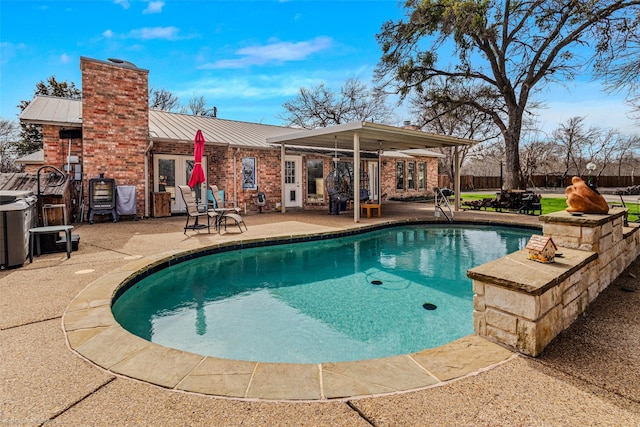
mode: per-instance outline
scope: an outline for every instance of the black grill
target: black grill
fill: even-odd
[[[91,210],[110,210],[116,208],[116,184],[114,179],[102,178],[98,178],[89,180],[89,204]]]

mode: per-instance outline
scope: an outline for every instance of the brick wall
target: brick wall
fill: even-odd
[[[86,181],[101,174],[116,180],[117,185],[137,185],[137,209],[139,217],[144,214],[144,153],[147,146],[148,130],[148,71],[131,67],[126,64],[118,64],[81,57],[80,64],[82,74],[83,142],[82,150],[83,170]],[[84,188],[89,188],[86,182]]]
[[[406,198],[418,196],[434,196],[433,188],[438,186],[438,162],[436,158],[428,157],[416,157],[412,159],[399,159],[391,157],[387,157],[382,159],[381,172],[382,187],[381,192],[383,200],[393,198]],[[398,163],[404,164],[404,189],[396,189],[396,172]],[[408,171],[408,163],[412,161],[415,165],[415,172],[414,189],[409,189],[407,177]],[[418,179],[418,168],[420,163],[425,163],[425,188],[419,188]]]
[[[267,202],[262,210],[273,210],[276,202],[280,202],[281,197],[280,190],[281,171],[280,150],[252,149],[220,148],[212,157],[208,165],[210,173],[209,177],[210,183],[218,185],[219,189],[224,189],[228,199],[233,199],[233,189],[235,184],[238,197],[238,206],[244,209],[246,204],[247,211],[258,211],[259,209],[255,204],[255,200],[258,190],[265,193]],[[241,179],[242,157],[256,157],[256,182],[259,190],[243,189]],[[236,178],[234,181],[234,164]]]
[[[60,130],[69,129],[68,127],[64,127],[52,125],[43,125],[43,143],[44,165],[52,165],[61,169],[63,168],[67,160],[67,154],[69,151],[69,139],[60,139]],[[77,156],[82,160],[82,139],[79,138],[71,140],[71,148],[70,155]]]

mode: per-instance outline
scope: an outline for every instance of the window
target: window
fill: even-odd
[[[315,160],[307,160],[306,164],[307,168],[307,198],[315,200],[324,200],[324,187],[323,160],[313,159]]]
[[[422,162],[421,161],[418,165],[418,188],[421,189],[425,189],[426,187],[426,163]]]
[[[295,183],[295,162],[293,161],[285,161],[285,184],[291,184]]]
[[[408,162],[407,171],[407,185],[408,189],[415,189],[415,162]]]
[[[404,178],[405,180],[404,173],[405,175],[404,166],[404,162],[397,162],[396,165],[396,189],[399,190],[404,190]]]

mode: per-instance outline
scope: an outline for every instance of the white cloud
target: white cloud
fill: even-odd
[[[144,28],[133,30],[129,32],[128,37],[142,39],[155,39],[174,40],[178,38],[179,29],[175,27],[171,26],[172,27],[162,27]]]
[[[171,26],[169,27],[149,27],[134,29],[125,34],[117,34],[110,30],[105,30],[102,34],[103,37],[117,39],[132,39],[151,40],[155,39],[166,40],[175,40],[189,38],[194,36],[188,36],[186,37],[178,35],[180,30],[176,27]]]
[[[285,73],[277,75],[262,75],[254,74],[240,77],[222,76],[202,80],[189,83],[182,89],[173,92],[180,98],[188,99],[195,93],[217,101],[227,99],[231,100],[246,99],[257,100],[287,98],[295,96],[301,87],[307,87],[319,84],[321,79],[308,75],[294,75]]]
[[[563,86],[550,86],[542,94],[542,100],[546,106],[535,112],[540,126],[545,132],[549,133],[568,120],[573,117],[585,117],[585,125],[606,129],[616,129],[628,134],[638,133],[638,126],[630,116],[630,107],[625,104],[623,94],[606,94],[600,82],[590,81],[573,81]]]
[[[60,59],[61,63],[65,64],[71,62],[72,58],[68,55],[66,54],[62,54],[60,57]]]
[[[147,7],[142,13],[145,14],[152,14],[161,13],[162,9],[165,4],[165,2],[161,1],[149,1]]]
[[[129,1],[127,0],[114,0],[114,3],[121,6],[125,9],[129,9],[130,5]]]
[[[203,65],[198,68],[207,69],[232,68],[243,68],[255,65],[264,65],[270,63],[282,63],[290,61],[300,61],[305,59],[313,53],[328,49],[332,44],[332,39],[328,37],[318,37],[312,40],[292,43],[293,42],[276,42],[261,46],[251,46],[239,49],[236,53],[241,58],[233,59],[225,59]]]
[[[5,64],[9,62],[16,54],[17,51],[24,49],[26,45],[22,43],[16,44],[8,42],[0,42],[0,63]]]

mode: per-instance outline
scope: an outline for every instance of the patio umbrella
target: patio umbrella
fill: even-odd
[[[205,140],[201,130],[198,130],[195,137],[194,144],[194,158],[195,162],[193,170],[190,178],[188,184],[191,188],[195,188],[196,192],[196,200],[199,201],[200,199],[200,189],[199,185],[205,181],[205,176],[204,171],[202,167],[202,158],[204,150],[204,146]]]

